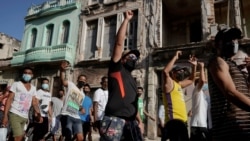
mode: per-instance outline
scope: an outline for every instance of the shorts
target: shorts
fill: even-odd
[[[10,112],[9,115],[9,121],[11,128],[11,129],[13,133],[13,137],[20,136],[24,135],[24,127],[26,123],[28,120],[28,119],[22,117],[14,113]]]
[[[42,123],[38,123],[34,122],[33,138],[33,140],[37,141],[43,139],[44,137],[48,132],[49,128],[48,117],[41,117],[43,118],[43,122]]]
[[[91,129],[90,122],[82,121],[82,127],[84,135],[86,135],[86,133],[91,132]]]
[[[75,135],[81,133],[82,133],[82,126],[81,119],[74,118],[67,115],[63,115],[61,118],[62,131],[63,133],[61,134],[67,138],[65,139],[69,139],[73,136],[71,135]]]
[[[104,116],[102,122],[101,120],[100,131],[101,138],[100,136],[100,141],[120,141],[123,131],[123,128],[125,124],[125,120],[117,117],[114,117]]]

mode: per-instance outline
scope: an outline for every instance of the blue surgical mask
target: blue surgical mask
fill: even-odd
[[[203,91],[207,91],[208,89],[208,84],[204,84],[202,88]]]
[[[29,82],[31,80],[32,76],[28,74],[23,74],[22,78],[25,82]]]
[[[47,90],[49,89],[49,85],[45,83],[43,84],[42,85],[42,89]]]

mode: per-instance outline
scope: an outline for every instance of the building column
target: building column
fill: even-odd
[[[201,0],[201,14],[202,30],[202,40],[209,40],[210,37],[213,31],[209,30],[211,29],[211,25],[215,24],[215,20],[214,5],[214,1],[212,0]]]

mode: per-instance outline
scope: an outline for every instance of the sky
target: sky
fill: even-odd
[[[0,9],[0,32],[1,32],[17,39],[21,41],[23,34],[25,22],[24,19],[27,14],[28,10],[28,8],[32,6],[32,4],[34,5],[38,5],[43,3],[43,2],[47,0],[1,0]]]

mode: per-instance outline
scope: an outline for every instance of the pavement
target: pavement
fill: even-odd
[[[99,141],[99,134],[94,132],[92,134],[92,141]],[[143,138],[146,139],[143,141],[160,141],[161,140],[160,137],[156,137],[158,138],[154,140],[148,139],[147,137]],[[88,141],[88,140],[87,139],[87,141]]]

